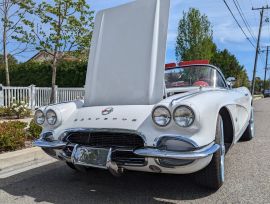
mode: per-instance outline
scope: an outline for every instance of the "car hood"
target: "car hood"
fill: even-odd
[[[83,107],[76,110],[74,112],[69,118],[63,120],[62,125],[55,129],[56,132],[61,132],[65,130],[77,128],[82,129],[80,128],[95,129],[117,129],[136,130],[140,127],[147,118],[151,116],[151,112],[154,106],[150,105],[144,106],[139,104],[138,106],[114,106],[108,107],[104,106],[94,107]],[[107,115],[103,115],[104,111],[108,109],[112,110]]]
[[[114,8],[105,10],[98,12],[95,21],[95,26],[91,48],[87,73],[86,84],[85,107],[96,106],[129,105],[148,105],[155,104],[162,100],[164,89],[164,71],[166,44],[168,24],[170,0],[139,0]]]

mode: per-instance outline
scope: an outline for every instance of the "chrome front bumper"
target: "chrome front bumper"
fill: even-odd
[[[152,148],[148,148],[138,149],[134,151],[135,154],[140,156],[157,158],[170,159],[189,160],[193,160],[205,158],[212,155],[220,149],[220,145],[216,144],[213,144],[198,150],[192,151],[180,152],[161,150]]]
[[[216,144],[211,144],[203,148],[198,149],[191,151],[183,151],[179,152],[177,151],[173,151],[161,150],[153,148],[143,148],[137,149],[133,151],[135,155],[146,157],[156,158],[169,159],[190,160],[195,160],[205,158],[210,156],[217,152],[220,148],[220,145]],[[65,147],[66,143],[59,141],[50,142],[41,139],[37,140],[33,143],[33,145],[39,147],[44,148],[57,149],[61,149]]]
[[[33,142],[34,147],[35,146],[43,148],[59,149],[60,149],[64,148],[66,145],[66,143],[59,141],[55,141],[51,142],[41,139],[39,139]]]

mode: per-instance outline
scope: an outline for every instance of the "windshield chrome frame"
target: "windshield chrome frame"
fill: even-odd
[[[181,66],[177,66],[173,68],[167,69],[170,70],[178,68],[185,68],[195,66],[203,66],[208,67],[214,69],[214,78],[215,82],[213,87],[212,85],[211,88],[229,89],[230,89],[224,76],[221,70],[217,67],[213,65],[207,64],[196,64],[192,65],[187,65]],[[217,72],[219,73],[225,85],[225,87],[217,87],[216,84],[217,76]],[[192,86],[188,87],[181,87],[167,88],[165,84],[166,92],[169,93],[170,93],[170,88],[171,90],[174,89],[172,90],[180,89],[182,90],[186,88],[187,89],[192,88]],[[194,87],[194,89],[195,89],[200,87]],[[166,69],[165,71],[167,71]]]

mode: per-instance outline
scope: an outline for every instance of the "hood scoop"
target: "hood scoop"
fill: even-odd
[[[85,106],[134,105],[150,105],[155,104],[161,101],[164,93],[164,70],[166,47],[170,0],[139,0],[114,8],[101,11],[97,14],[95,21],[95,25],[87,73],[86,84]]]

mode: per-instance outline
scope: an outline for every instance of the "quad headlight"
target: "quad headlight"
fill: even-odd
[[[49,109],[46,113],[46,119],[49,125],[55,125],[57,121],[57,115],[55,111],[51,109]]]
[[[152,118],[155,124],[161,127],[165,127],[166,126],[170,123],[171,119],[171,114],[167,107],[161,106],[159,106],[155,108],[152,113]]]
[[[193,110],[190,107],[186,106],[178,106],[174,111],[173,116],[175,123],[181,127],[188,127],[192,125],[195,119],[195,115]]]
[[[45,121],[45,116],[43,112],[44,111],[39,110],[38,109],[35,113],[34,117],[35,123],[39,125],[43,125]]]

